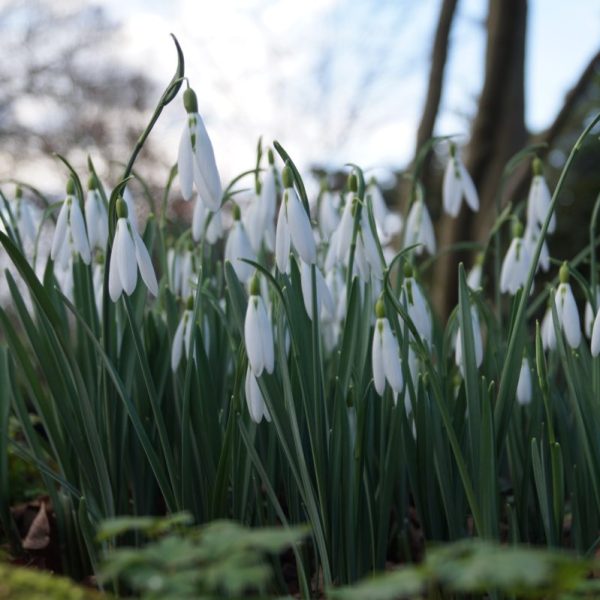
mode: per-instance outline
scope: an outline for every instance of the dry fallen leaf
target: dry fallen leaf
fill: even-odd
[[[32,522],[26,536],[22,541],[22,547],[27,550],[40,550],[46,548],[50,541],[50,526],[47,514],[45,502],[42,502],[39,510]]]

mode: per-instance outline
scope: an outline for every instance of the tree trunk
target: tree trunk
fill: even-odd
[[[484,241],[495,218],[495,197],[504,165],[513,154],[523,147],[527,137],[524,119],[525,94],[524,89],[525,45],[526,38],[527,0],[490,0],[487,24],[487,42],[484,83],[478,105],[478,110],[473,123],[470,142],[465,155],[467,167],[471,174],[480,196],[480,212],[475,214],[465,207],[456,219],[444,215],[440,221],[440,247],[448,246],[464,240]],[[469,255],[464,253],[448,253],[439,258],[436,264],[434,302],[441,318],[445,319],[457,301],[458,291],[457,267],[460,260],[470,267]]]

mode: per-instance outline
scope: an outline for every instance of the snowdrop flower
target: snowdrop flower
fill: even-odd
[[[591,353],[593,357],[597,357],[600,352],[600,308],[597,313],[593,324],[591,340]]]
[[[569,282],[569,269],[566,261],[561,267],[559,273],[560,284],[555,295],[555,303],[558,319],[558,323],[563,332],[568,343],[573,348],[577,348],[581,341],[581,332],[580,321],[577,306]]]
[[[68,262],[72,254],[78,253],[85,264],[91,264],[91,254],[83,216],[77,199],[74,195],[75,191],[74,181],[70,178],[67,184],[67,196],[61,208],[57,221],[51,249],[51,256],[52,260],[59,263],[64,267]]]
[[[474,291],[479,291],[481,288],[481,282],[483,271],[483,264],[485,256],[483,252],[479,252],[476,257],[475,262],[469,273],[467,277],[467,284],[470,289]]]
[[[541,328],[541,333],[542,345],[544,350],[554,350],[556,347],[556,335],[554,326],[551,306],[548,306],[542,321]]]
[[[254,250],[258,255],[262,241],[271,252],[275,249],[275,216],[277,200],[277,178],[273,152],[270,148],[267,153],[269,166],[265,172],[260,183],[257,181],[256,199],[253,206],[253,211],[254,229],[251,231],[248,225],[248,232]]]
[[[200,196],[198,195],[195,203],[192,221],[192,237],[194,241],[199,242],[204,234],[207,242],[212,245],[223,236],[223,227],[221,211],[213,212],[209,211],[206,207]]]
[[[408,214],[405,232],[404,248],[418,244],[414,251],[418,255],[422,254],[425,248],[430,254],[434,254],[436,250],[436,241],[432,221],[423,199],[419,191],[417,198],[413,203]]]
[[[188,122],[182,133],[179,147],[178,162],[179,177],[182,194],[185,200],[189,200],[192,196],[194,183],[199,195],[210,210],[216,211],[220,208],[222,195],[222,187],[212,145],[198,110],[196,93],[189,87],[183,94],[184,106],[188,114]]]
[[[513,238],[504,259],[501,270],[500,281],[500,291],[503,293],[509,293],[513,296],[525,284],[531,262],[531,257],[522,237],[522,228],[521,224],[517,222],[514,227],[513,232]]]
[[[90,247],[92,249],[96,248],[103,251],[106,247],[108,238],[108,214],[103,200],[98,189],[96,178],[93,174],[89,176],[88,185],[88,190],[85,205],[85,214]]]
[[[370,196],[373,214],[382,243],[387,243],[391,237],[399,233],[402,228],[402,217],[390,211],[387,206],[383,195],[375,179],[372,177],[366,191],[367,198]]]
[[[450,157],[445,172],[443,182],[443,204],[445,212],[451,216],[456,217],[460,210],[462,197],[464,197],[470,208],[474,211],[479,211],[479,200],[477,192],[473,182],[462,161],[456,154],[456,148],[454,144],[450,144]]]
[[[522,360],[516,394],[517,400],[520,405],[526,405],[530,403],[532,394],[531,372],[528,359],[524,356]]]
[[[180,364],[183,353],[185,351],[186,358],[189,358],[189,352],[192,332],[193,330],[193,297],[188,298],[186,308],[178,325],[173,339],[171,355],[171,367],[174,373]]]
[[[292,244],[302,260],[310,265],[316,262],[316,245],[309,218],[293,186],[293,176],[290,168],[287,164],[282,171],[282,180],[284,187],[283,199],[280,208],[277,222],[276,239],[276,263],[280,273],[288,272],[289,264],[290,244]]]
[[[233,214],[234,222],[228,237],[225,248],[225,259],[231,263],[239,280],[245,283],[250,279],[254,270],[252,266],[240,259],[247,259],[256,261],[256,256],[253,250],[246,230],[241,220],[241,214],[239,206],[236,203],[233,208]]]
[[[96,306],[99,317],[103,316],[102,315],[103,290],[104,286],[104,263],[103,258],[99,259],[93,264],[93,274],[92,279]]]
[[[475,357],[476,367],[480,368],[483,358],[483,352],[482,337],[479,318],[475,306],[470,307]],[[455,345],[455,362],[464,378],[465,366],[463,356],[463,342],[464,344],[462,328],[458,327]]]
[[[128,212],[128,221],[135,230],[139,231],[137,211],[136,212],[135,202],[133,196],[129,190],[127,186],[123,189],[123,193],[122,197],[125,202],[127,206]]]
[[[523,238],[528,253],[532,260],[539,237],[540,231],[537,225],[531,225],[528,221]],[[542,271],[547,272],[550,267],[550,255],[545,239],[542,244],[540,256],[536,268],[536,272],[541,266]]]
[[[340,222],[340,216],[338,212],[340,201],[339,195],[333,193],[323,188],[319,202],[319,228],[324,239],[329,239],[338,227]]]
[[[346,199],[339,224],[334,234],[335,238],[335,246],[337,261],[344,262],[347,258],[352,239],[354,224],[354,216],[358,206],[358,199],[352,191],[346,195]],[[333,235],[332,240],[333,243]]]
[[[27,201],[23,199],[23,195],[21,187],[17,186],[15,194],[15,218],[20,235],[24,238],[28,239],[33,242],[36,238],[36,229],[34,223],[32,207],[30,205]]]
[[[158,284],[149,253],[137,230],[129,223],[127,205],[123,198],[118,198],[116,203],[117,221],[116,230],[113,241],[109,272],[109,293],[112,301],[116,303],[123,291],[130,296],[136,288],[138,267],[142,278],[148,289],[155,297],[158,293]]]
[[[319,268],[315,264],[315,271],[317,291],[316,298],[318,316],[320,317],[323,309],[329,318],[333,318],[335,314],[335,308],[332,295]],[[313,317],[312,267],[301,260],[301,283],[303,299],[306,311],[311,321]]]
[[[264,417],[267,422],[271,422],[271,417],[265,402],[257,380],[250,367],[247,368],[245,380],[245,392],[248,409],[252,420],[256,423],[260,423]]]
[[[400,300],[401,305],[406,307],[409,316],[422,339],[426,342],[430,342],[432,338],[432,319],[427,302],[419,285],[414,278],[412,267],[407,263],[404,268],[404,278],[402,285]]]
[[[386,379],[389,384],[394,394],[394,402],[397,402],[397,395],[403,390],[403,381],[398,342],[392,331],[388,320],[385,316],[385,308],[382,299],[379,299],[376,304],[376,323],[373,337],[372,352],[372,364],[374,385],[377,392],[381,397],[384,393]]]
[[[272,373],[274,369],[274,347],[272,327],[268,317],[264,301],[260,294],[260,284],[257,274],[252,279],[250,285],[250,296],[248,302],[245,320],[244,335],[249,364],[255,377],[259,377],[265,369],[267,373]]]
[[[594,321],[594,313],[592,307],[588,299],[586,302],[584,316],[584,329],[586,337],[590,338],[592,334],[592,329]],[[595,304],[596,308],[600,308],[600,285],[596,286]]]
[[[551,195],[542,172],[543,167],[542,162],[539,158],[535,158],[532,165],[533,172],[533,176],[528,196],[527,207],[527,217],[528,225],[541,228],[547,217],[550,208],[551,200]],[[554,212],[549,222],[548,233],[554,233],[556,226],[556,218]]]

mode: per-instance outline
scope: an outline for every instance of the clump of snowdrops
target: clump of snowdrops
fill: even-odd
[[[344,188],[308,196],[301,174],[282,145],[258,146],[254,166],[223,187],[211,141],[199,111],[201,101],[184,78],[182,55],[178,45],[178,67],[118,182],[109,188],[100,179],[90,158],[87,173],[77,173],[66,160],[66,194],[62,201],[50,204],[27,188],[3,193],[1,246],[15,267],[3,274],[13,302],[0,311],[0,434],[15,418],[21,430],[13,448],[40,469],[56,516],[64,568],[78,576],[95,567],[99,551],[94,532],[101,520],[119,515],[149,515],[189,511],[198,523],[225,516],[249,525],[309,524],[310,538],[294,550],[300,589],[307,598],[313,586],[351,582],[393,560],[411,560],[417,527],[427,540],[455,540],[466,536],[573,547],[582,553],[595,549],[600,523],[600,362],[600,323],[595,256],[597,209],[591,223],[589,248],[564,262],[552,256],[547,243],[555,227],[555,209],[566,173],[598,118],[587,127],[572,150],[553,194],[549,191],[535,147],[523,150],[506,168],[503,183],[524,160],[532,163],[531,187],[524,203],[504,208],[470,266],[458,268],[459,303],[445,324],[434,314],[425,277],[438,249],[427,197],[419,182],[420,159],[437,143],[449,151],[442,192],[443,209],[456,217],[464,200],[469,210],[479,210],[478,194],[452,137],[432,139],[416,161],[404,216],[390,210],[376,181],[352,164]],[[132,166],[161,111],[183,88],[182,133],[175,170],[145,224],[137,219]],[[180,196],[194,205],[192,223],[183,227],[167,219],[167,203]],[[49,257],[39,254],[40,226],[54,225]],[[0,510],[5,531],[13,530],[3,487]],[[587,301],[583,328],[572,284]],[[557,274],[550,285],[535,286],[538,271]],[[589,277],[578,269],[590,261]],[[2,456],[8,441],[0,435]]]

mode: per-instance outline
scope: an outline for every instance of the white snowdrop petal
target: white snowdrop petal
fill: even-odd
[[[399,346],[397,340],[392,333],[391,328],[387,319],[383,319],[384,323],[382,336],[383,340],[382,344],[383,348],[383,363],[385,375],[393,391],[395,396],[401,392],[403,387],[403,381],[401,365],[399,355]]]
[[[68,221],[69,203],[75,200],[71,197],[63,202],[57,221],[54,233],[50,256],[54,261],[66,242]]]
[[[597,357],[600,352],[600,309],[595,318],[592,330],[591,345],[591,353],[593,357]]]
[[[181,135],[178,152],[178,169],[179,181],[182,195],[185,200],[191,199],[193,191],[193,159],[189,125],[186,123]]]
[[[195,133],[196,139],[196,143],[193,156],[194,179],[201,195],[209,208],[215,211],[219,209],[221,204],[222,190],[220,178],[216,163],[213,147],[201,117],[197,112],[192,115],[196,120]]]
[[[532,391],[531,376],[528,359],[524,357],[522,361],[516,392],[519,404],[524,405],[529,404],[531,400]]]
[[[119,270],[117,253],[116,248],[117,235],[115,233],[115,238],[110,259],[109,274],[109,294],[112,301],[117,302],[123,290]]]
[[[258,311],[260,297],[252,295],[249,299],[246,313],[244,331],[244,336],[249,363],[256,378],[261,375],[265,367],[264,360],[264,355],[262,347],[261,322]]]
[[[309,218],[297,195],[296,191],[292,187],[285,191],[288,197],[287,213],[289,229],[291,240],[296,250],[304,262],[311,264],[316,263],[316,246],[314,236]]]
[[[311,268],[304,261],[300,261],[301,287],[305,309],[310,319],[313,320],[313,310],[312,287],[312,281]],[[320,307],[318,289],[317,287],[317,310],[320,315]]]
[[[133,238],[135,243],[135,250],[137,263],[143,280],[149,290],[154,296],[158,296],[158,284],[156,276],[149,253],[141,237],[135,229],[132,229]]]
[[[459,165],[458,167],[462,185],[462,189],[466,202],[473,211],[477,212],[479,209],[479,199],[478,194],[472,179],[462,161],[459,161]]]
[[[135,289],[137,281],[137,264],[135,258],[136,250],[134,242],[128,226],[126,218],[120,218],[117,223],[113,251],[116,255],[118,268],[122,287],[127,295],[131,295]]]
[[[383,338],[382,334],[383,324],[383,319],[378,319],[376,323],[373,337],[372,352],[372,365],[374,385],[377,392],[381,397],[383,395],[385,388],[385,375],[383,361]]]
[[[353,225],[352,204],[353,200],[351,195],[348,195],[346,199],[346,203],[344,207],[340,223],[336,231],[336,238],[337,244],[336,253],[338,261],[342,262],[346,260],[352,239]]]
[[[205,222],[206,224],[207,211],[205,206],[200,196],[197,196],[196,201],[194,208],[192,220],[192,236],[195,242],[200,241],[204,232]]]
[[[556,305],[561,327],[569,344],[573,348],[577,348],[581,341],[581,332],[580,321],[577,306],[570,286],[567,282],[559,285],[556,295]]]
[[[71,206],[69,217],[70,226],[74,247],[81,257],[82,261],[86,264],[90,264],[91,260],[91,254],[83,216],[78,201],[74,200]]]
[[[265,371],[270,374],[274,371],[274,344],[272,327],[267,312],[264,301],[259,295],[258,307],[257,308],[260,327],[261,345],[263,356],[263,362]]]
[[[257,423],[260,423],[265,412],[264,401],[259,385],[250,368],[248,368],[246,372],[245,385],[245,392],[248,409],[252,420]]]
[[[288,220],[286,214],[286,208],[285,201],[283,201],[280,206],[277,223],[275,247],[276,247],[275,255],[277,267],[281,273],[287,273],[289,268],[290,240],[290,235],[288,225]]]
[[[173,371],[176,371],[180,363],[182,357],[183,351],[183,342],[185,322],[186,317],[184,311],[184,315],[180,321],[178,325],[173,338],[171,356],[171,367]]]
[[[460,180],[456,176],[456,159],[450,158],[447,164],[444,174],[442,196],[443,194],[443,204],[445,212],[454,218],[459,214],[462,191]]]
[[[546,312],[542,321],[541,330],[542,343],[545,350],[554,350],[556,347],[556,338],[554,325],[552,315],[552,311],[549,307]]]
[[[131,193],[126,186],[123,191],[123,198],[127,205],[128,213],[127,220],[136,231],[139,231],[138,220],[134,199]]]

